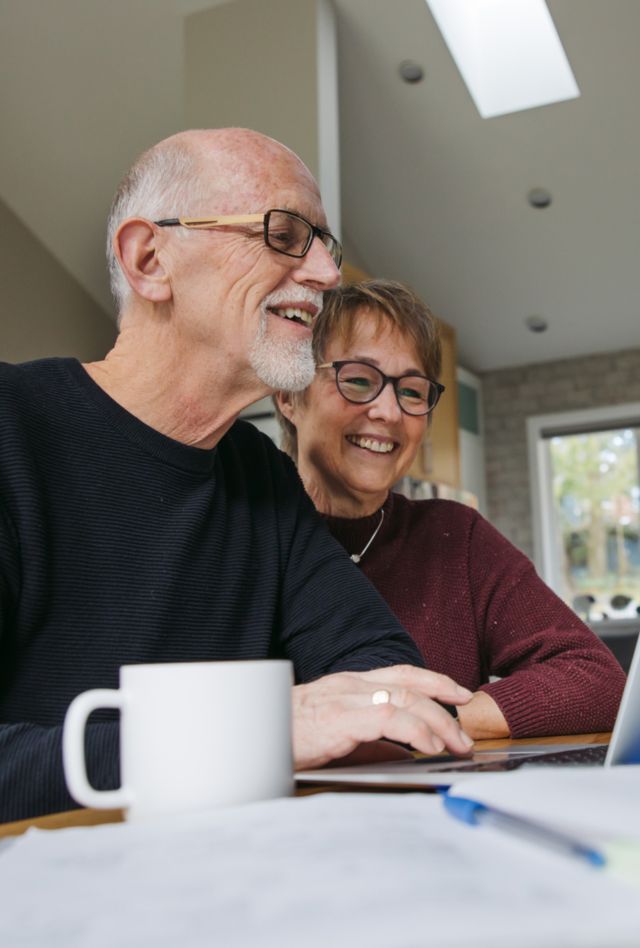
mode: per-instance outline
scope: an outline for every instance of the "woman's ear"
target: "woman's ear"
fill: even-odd
[[[283,391],[277,391],[273,396],[282,415],[291,423],[295,425],[295,397],[294,393]]]
[[[141,297],[152,302],[165,302],[171,298],[172,292],[169,277],[158,255],[158,230],[150,221],[140,218],[129,218],[121,224],[114,237],[114,250],[123,272],[130,286]]]

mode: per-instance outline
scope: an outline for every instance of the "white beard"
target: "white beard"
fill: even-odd
[[[293,294],[297,301],[307,300],[314,303],[319,309],[322,304],[322,295],[307,288],[299,287],[295,293],[278,291],[271,294],[263,301],[260,319],[256,336],[249,351],[249,363],[259,379],[273,390],[298,391],[305,389],[313,380],[315,373],[315,363],[313,355],[311,338],[297,340],[283,339],[269,332],[269,320],[280,318],[268,313],[268,307],[291,300]]]

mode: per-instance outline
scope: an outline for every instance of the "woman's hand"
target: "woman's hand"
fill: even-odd
[[[476,740],[505,738],[510,736],[510,731],[507,722],[494,699],[488,694],[482,691],[475,692],[470,701],[458,709],[460,722],[466,732]]]

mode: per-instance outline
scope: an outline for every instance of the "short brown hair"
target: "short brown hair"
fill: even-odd
[[[350,343],[357,328],[356,314],[363,310],[376,319],[378,331],[388,322],[412,340],[426,376],[438,382],[441,371],[441,344],[437,320],[427,305],[406,285],[391,280],[373,279],[334,288],[324,294],[323,309],[314,322],[313,333],[313,351],[317,363],[324,361],[326,348],[330,340],[339,337],[346,345]],[[297,434],[295,426],[282,414],[276,404],[276,412],[282,433],[282,449],[296,461],[297,455]],[[302,402],[307,390],[292,396]]]

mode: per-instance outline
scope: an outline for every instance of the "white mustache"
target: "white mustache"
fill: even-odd
[[[323,302],[323,293],[319,291],[314,290],[309,287],[297,285],[290,290],[284,289],[279,289],[269,294],[262,300],[261,309],[264,311],[271,307],[277,307],[283,304],[295,307],[296,304],[304,302],[314,305],[319,313],[322,308]]]

